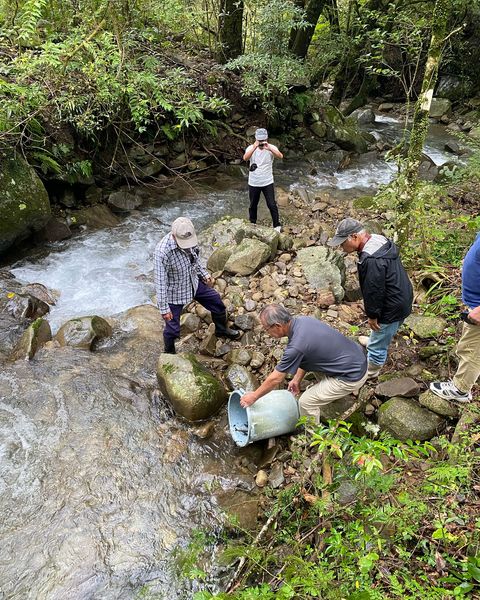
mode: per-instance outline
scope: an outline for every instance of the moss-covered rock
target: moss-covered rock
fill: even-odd
[[[353,151],[359,153],[365,153],[368,148],[367,143],[360,132],[357,123],[352,119],[345,119],[339,110],[332,105],[328,105],[323,108],[322,115],[324,121],[326,125],[327,133],[327,139],[335,143],[341,148],[348,151]]]
[[[338,253],[324,246],[312,246],[307,248],[303,248],[298,251],[296,260],[296,264],[300,265],[310,286],[316,289],[323,290],[331,290],[337,302],[341,302],[344,296],[344,290],[343,285],[345,281],[345,265],[343,257]]]
[[[157,377],[161,391],[170,403],[175,412],[189,421],[193,422],[207,419],[217,412],[226,402],[227,394],[225,388],[209,370],[198,362],[193,354],[161,354],[158,360],[157,369]]]
[[[393,397],[380,407],[378,415],[378,423],[381,429],[390,433],[397,439],[402,441],[411,440],[425,441],[431,439],[441,431],[445,425],[445,419],[433,412],[424,408],[414,399],[398,397]]]
[[[34,321],[25,331],[15,348],[10,358],[14,361],[20,359],[31,360],[39,348],[52,339],[51,331],[49,323],[40,317]]]
[[[425,339],[434,338],[442,334],[446,327],[446,321],[441,317],[428,316],[415,314],[411,314],[405,321],[405,325],[412,330],[415,335],[421,339]]]
[[[15,241],[27,238],[34,232],[40,230],[49,220],[51,210],[47,191],[32,167],[19,157],[4,159],[0,159],[0,254],[10,247]]]

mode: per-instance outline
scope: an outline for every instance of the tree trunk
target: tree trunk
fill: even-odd
[[[398,222],[397,229],[399,244],[404,244],[409,238],[411,216],[418,184],[418,170],[421,160],[424,145],[428,130],[430,108],[437,77],[446,36],[447,23],[450,5],[450,0],[437,0],[435,6],[432,19],[432,31],[423,80],[421,92],[415,105],[414,113],[409,142],[409,147],[405,165],[401,175],[400,193],[398,207]]]
[[[220,47],[218,53],[218,58],[219,62],[224,63],[241,55],[243,51],[242,45],[243,41],[242,30],[243,20],[244,0],[221,0],[219,19],[219,39]]]
[[[290,49],[298,58],[305,58],[315,30],[318,19],[323,9],[327,2],[327,0],[309,0],[305,9],[306,21],[310,24],[306,27],[296,31],[295,37]]]

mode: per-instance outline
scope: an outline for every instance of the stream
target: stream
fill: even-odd
[[[0,551],[0,599],[97,600],[152,598],[171,600],[192,597],[192,587],[179,579],[173,567],[172,554],[186,543],[197,528],[217,529],[223,519],[211,487],[218,486],[227,494],[239,487],[249,487],[235,466],[240,452],[224,432],[214,442],[193,437],[188,428],[176,420],[155,393],[154,359],[159,350],[157,338],[146,336],[144,349],[128,343],[129,319],[120,322],[127,339],[113,348],[91,353],[66,349],[59,353],[42,353],[42,359],[8,365],[0,374],[0,510],[3,516]],[[115,228],[81,233],[66,241],[49,245],[47,254],[24,258],[7,268],[22,282],[40,282],[59,296],[48,317],[53,333],[69,318],[93,314],[109,317],[153,301],[152,252],[158,240],[169,231],[169,224],[181,214],[193,219],[198,232],[225,215],[245,217],[248,213],[246,182],[238,181],[228,189],[213,189],[201,184],[177,201],[136,211]],[[332,173],[320,166],[294,161],[275,162],[276,184],[286,189],[298,187],[334,191],[339,200],[370,192],[393,178],[396,167],[370,155],[354,160],[342,171]],[[432,127],[425,151],[439,165],[453,157],[442,149],[449,136],[443,127]],[[394,139],[401,130],[397,120],[380,116],[372,128],[386,138]],[[259,218],[270,222],[263,200]]]

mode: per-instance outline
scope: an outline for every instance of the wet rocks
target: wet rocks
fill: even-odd
[[[227,397],[226,390],[216,377],[191,354],[161,354],[158,359],[157,370],[157,378],[161,390],[177,414],[191,422],[208,419],[213,415],[225,404]]]
[[[95,316],[88,316],[70,320],[64,323],[55,336],[55,340],[62,346],[70,346],[81,349],[90,350],[95,341],[103,338],[108,337],[112,334],[112,328],[108,322],[101,317]]]
[[[51,329],[49,323],[43,319],[39,318],[32,323],[24,332],[21,338],[15,347],[10,358],[13,361],[20,359],[31,360],[39,349],[52,339]]]

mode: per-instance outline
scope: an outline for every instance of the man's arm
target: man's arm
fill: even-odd
[[[274,369],[260,386],[253,392],[249,392],[243,395],[240,402],[241,406],[244,408],[253,404],[260,398],[269,392],[277,388],[284,380],[286,376],[286,373],[282,373]]]
[[[258,141],[254,141],[256,142],[248,147],[247,148],[243,156],[243,160],[246,161],[250,160],[251,156],[258,146]]]
[[[468,314],[469,319],[474,322],[475,325],[480,325],[480,306],[478,306],[470,311]]]
[[[300,384],[303,379],[305,375],[306,371],[300,368],[298,368],[293,378],[290,382],[287,389],[295,395],[297,395],[300,391]]]
[[[155,251],[154,254],[154,280],[157,298],[157,305],[161,313],[164,318],[170,314],[170,308],[167,299],[167,278],[166,263],[166,257],[164,253]]]
[[[276,157],[280,159],[283,159],[283,155],[276,146],[272,145],[267,143],[265,147],[268,150]]]
[[[362,283],[362,289],[365,311],[368,318],[369,325],[373,330],[378,329],[378,322],[383,308],[385,297],[385,291],[386,275],[384,267],[382,263],[375,259],[366,259],[365,272]]]

